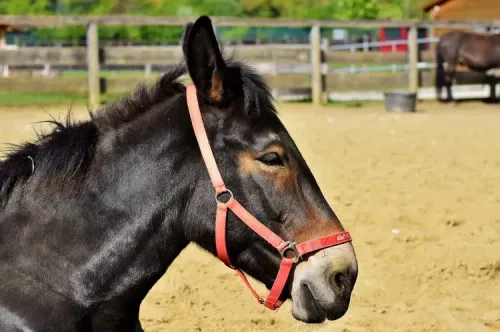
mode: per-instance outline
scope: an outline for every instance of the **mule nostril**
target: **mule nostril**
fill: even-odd
[[[343,284],[344,277],[343,273],[339,272],[335,274],[334,279],[336,285],[340,288],[342,288]]]
[[[307,284],[309,283],[303,282],[301,285],[306,293],[312,298],[313,298],[312,291],[309,285]]]

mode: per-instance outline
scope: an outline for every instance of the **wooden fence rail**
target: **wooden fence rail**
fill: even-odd
[[[87,65],[86,47],[57,47],[23,47],[16,49],[0,49],[0,64],[13,65],[42,65],[48,63],[52,65]],[[99,48],[100,63],[107,65],[142,65],[147,64],[164,65],[178,63],[183,56],[181,48],[177,46],[114,46]],[[275,62],[288,63],[310,63],[310,51],[307,46],[297,45],[242,45],[240,46],[224,46],[225,53],[252,63],[271,63]],[[342,52],[337,51],[332,54],[339,54],[339,62],[348,62]],[[369,61],[373,60],[374,53]],[[404,59],[401,56],[397,58]]]
[[[87,66],[86,47],[23,47],[18,49],[0,50],[0,64],[12,66],[42,65],[47,64],[54,66]],[[182,56],[182,50],[177,46],[115,46],[113,47],[104,47],[99,50],[100,61],[101,65],[133,66],[149,64],[156,65],[168,65],[178,63]],[[312,62],[309,48],[303,46],[287,47],[287,45],[242,45],[237,47],[229,46],[224,48],[227,54],[234,55],[238,59],[245,60],[252,64],[268,63],[297,64],[307,64]],[[408,53],[402,52],[389,53],[381,52],[359,52],[322,50],[323,62],[337,65],[364,64],[370,65],[377,64],[408,64]],[[430,51],[424,51],[420,53],[422,62],[435,62],[435,53]]]
[[[384,91],[394,89],[406,89],[408,85],[408,73],[402,72],[388,73],[364,73],[352,74],[348,73],[323,75],[324,83],[323,97],[327,94],[337,92],[345,92]],[[16,76],[7,78],[0,78],[0,91],[16,93],[62,93],[86,95],[89,91],[88,80],[84,77],[39,77]],[[311,91],[311,74],[283,74],[277,75],[265,74],[264,78],[273,89],[282,90],[288,90]],[[120,78],[116,77],[100,78],[100,92],[115,95],[131,92],[139,82],[153,83],[159,75],[152,75],[147,78]],[[457,84],[485,84],[484,75],[472,72],[458,72],[457,77]],[[421,72],[419,87],[433,87],[434,83],[433,72]]]

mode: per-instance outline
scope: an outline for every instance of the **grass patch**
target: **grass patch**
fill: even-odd
[[[105,78],[145,78],[145,72],[137,70],[120,70],[112,71],[108,70],[106,71],[100,71],[100,77]],[[88,78],[88,71],[84,70],[71,70],[69,71],[63,71],[62,74],[63,77],[80,78]],[[151,75],[158,75],[154,71]]]
[[[78,102],[79,103],[85,103],[88,99],[86,95],[76,94],[64,94],[24,93],[20,93],[0,92],[0,105],[29,105],[52,104],[69,104]]]
[[[0,92],[0,106],[32,105],[59,105],[84,104],[88,103],[88,96],[84,94],[53,93],[18,93]],[[133,92],[131,90],[130,93],[118,94],[101,94],[101,106],[111,101],[117,100],[126,95],[127,95]]]

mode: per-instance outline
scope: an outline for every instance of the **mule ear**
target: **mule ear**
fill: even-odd
[[[226,65],[223,59],[211,21],[207,16],[201,16],[196,22],[187,24],[185,28],[183,43],[183,51],[189,73],[192,80],[201,94],[205,96],[209,102],[217,104],[223,102],[224,98],[224,86],[223,82],[224,72]]]
[[[185,57],[186,57],[187,51],[187,45],[188,37],[190,33],[194,23],[190,22],[185,25],[182,37],[182,50]]]

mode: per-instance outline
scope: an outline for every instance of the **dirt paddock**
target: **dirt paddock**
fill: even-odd
[[[146,331],[322,331],[500,331],[500,106],[466,102],[458,107],[427,102],[420,104],[417,114],[391,114],[384,111],[381,104],[359,108],[333,106],[318,108],[305,104],[278,104],[282,119],[301,149],[328,200],[346,228],[351,232],[359,263],[359,276],[348,313],[340,320],[313,326],[307,326],[292,320],[289,302],[276,314],[258,305],[237,276],[220,262],[194,246],[188,247],[151,291],[141,308],[141,319]],[[33,122],[48,118],[44,111],[59,117],[66,110],[61,107],[25,108],[0,108],[0,142],[15,142],[33,136]],[[77,117],[86,117],[83,107],[75,107]],[[260,284],[257,290],[265,292]]]

